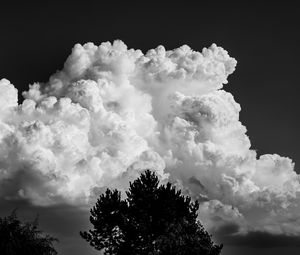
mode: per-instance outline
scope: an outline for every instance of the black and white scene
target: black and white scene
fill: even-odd
[[[0,255],[265,255],[300,254],[300,157],[298,143],[300,139],[299,75],[300,63],[300,6],[290,1],[86,1],[1,1],[0,6]]]

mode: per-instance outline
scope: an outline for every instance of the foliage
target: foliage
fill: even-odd
[[[159,185],[159,181],[155,173],[147,170],[140,177],[130,184],[129,190],[126,192],[127,198],[122,200],[120,191],[107,189],[105,193],[100,196],[95,205],[91,210],[90,221],[95,229],[79,233],[92,246],[98,250],[103,250],[105,254],[109,254],[124,255],[128,254],[145,255],[167,255],[172,254],[185,255],[215,255],[219,254],[223,246],[214,244],[211,237],[201,224],[197,219],[197,212],[199,208],[198,201],[192,202],[190,197],[182,195],[180,190],[178,190],[170,183],[163,185]]]
[[[38,218],[33,222],[29,222],[23,223],[18,219],[16,214],[16,210],[14,210],[9,217],[0,218],[0,254],[3,255],[56,255],[57,253],[53,246],[53,242],[58,241],[57,239],[50,236],[44,233],[38,229]]]

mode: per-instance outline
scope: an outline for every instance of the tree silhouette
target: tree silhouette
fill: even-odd
[[[94,229],[88,231],[80,232],[80,235],[93,246],[96,250],[103,250],[104,254],[117,255],[125,255],[129,254],[144,255],[167,255],[171,254],[182,255],[217,255],[221,253],[222,245],[217,245],[212,241],[211,237],[201,224],[197,219],[197,212],[199,208],[198,201],[192,202],[190,197],[182,195],[180,190],[178,190],[170,183],[163,185],[159,185],[159,180],[155,173],[147,169],[140,177],[130,184],[129,190],[126,192],[127,198],[122,200],[120,191],[107,189],[105,193],[100,196],[95,205],[91,210],[90,222],[93,224]]]
[[[36,217],[35,221],[23,223],[18,219],[16,214],[16,210],[14,210],[9,217],[0,218],[0,254],[3,255],[56,255],[57,253],[53,246],[53,242],[58,240],[44,233],[38,229],[38,220]]]

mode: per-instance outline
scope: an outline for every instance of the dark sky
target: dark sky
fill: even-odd
[[[296,164],[296,172],[300,161],[298,143],[300,139],[300,109],[298,102],[300,79],[299,70],[300,46],[299,21],[299,7],[286,1],[262,2],[245,1],[238,3],[228,2],[220,4],[214,1],[174,2],[170,5],[162,1],[157,2],[151,1],[140,3],[132,1],[120,3],[116,1],[89,1],[62,3],[52,1],[48,3],[2,1],[0,5],[0,78],[7,78],[21,91],[27,89],[28,84],[38,81],[46,81],[52,73],[61,68],[75,43],[93,42],[99,44],[104,41],[122,40],[131,48],[140,49],[144,52],[161,44],[170,49],[186,44],[195,50],[201,51],[203,47],[209,47],[213,42],[225,49],[239,62],[236,71],[229,78],[229,84],[225,85],[225,90],[230,91],[242,108],[240,120],[247,127],[253,149],[257,150],[258,154],[275,153],[292,158]],[[280,254],[284,253],[289,254],[296,250],[296,242],[289,245],[271,249],[271,240],[267,248],[255,244],[255,238],[247,244],[241,245],[232,244],[225,249],[224,254]],[[46,218],[51,216],[45,212]],[[50,224],[45,221],[44,225]]]

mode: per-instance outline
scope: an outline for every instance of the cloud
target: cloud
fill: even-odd
[[[274,235],[276,234],[271,234],[267,232],[250,232],[244,235],[221,235],[217,237],[223,242],[229,245],[240,246],[246,246],[263,248],[272,247],[280,247],[284,246],[293,247],[299,247],[300,242],[300,238],[299,235],[292,236],[288,236],[283,234]],[[227,230],[223,231],[226,232]]]
[[[128,182],[137,177],[143,169],[156,170],[161,179],[172,181],[195,199],[201,201],[199,217],[207,228],[215,232],[244,235],[254,232],[291,236],[300,235],[299,221],[299,204],[300,178],[294,170],[294,164],[291,159],[274,154],[258,156],[251,146],[246,128],[239,120],[240,106],[231,94],[223,89],[229,75],[233,73],[237,62],[222,48],[215,45],[197,52],[185,45],[177,49],[167,51],[162,45],[143,54],[140,50],[129,49],[122,41],[116,41],[112,44],[107,42],[97,46],[92,43],[75,45],[62,70],[52,75],[47,83],[35,83],[29,86],[29,90],[22,93],[25,100],[18,106],[17,91],[7,79],[0,80],[0,197],[9,201],[23,199],[37,206],[48,207],[63,203],[74,206],[89,206],[98,194],[108,186],[125,190],[128,186]]]

